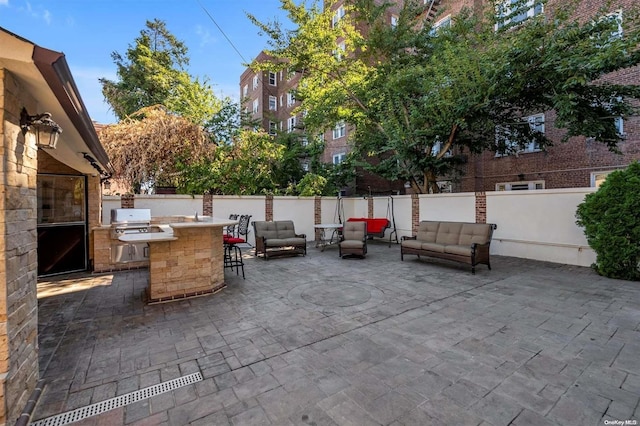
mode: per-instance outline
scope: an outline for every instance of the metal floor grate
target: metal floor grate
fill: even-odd
[[[113,409],[128,405],[141,400],[145,399],[191,384],[204,380],[200,372],[199,372],[154,385],[100,402],[50,417],[33,422],[31,425],[36,426],[60,426],[65,425],[90,417],[100,414]]]

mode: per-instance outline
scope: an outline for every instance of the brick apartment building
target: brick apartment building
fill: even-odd
[[[610,172],[624,167],[635,160],[640,160],[640,117],[636,116],[618,119],[619,132],[624,135],[624,141],[618,145],[622,154],[611,153],[603,143],[583,137],[575,137],[561,144],[562,130],[553,126],[556,116],[553,111],[540,111],[536,116],[548,138],[555,142],[553,146],[547,147],[545,151],[540,151],[533,146],[517,155],[501,156],[488,152],[471,157],[464,174],[454,186],[454,191],[466,192],[471,191],[517,190],[583,187],[591,187],[598,186]],[[581,0],[577,8],[575,19],[585,21],[602,17],[601,10],[604,2],[597,0]],[[612,83],[640,84],[640,67],[633,67],[607,76],[605,80]],[[441,4],[442,20],[453,14],[464,4],[478,6],[479,0],[442,0]],[[616,15],[624,20],[624,11],[637,3],[636,0],[614,0],[606,13],[611,16]],[[546,6],[549,11],[562,0],[550,0]],[[532,8],[528,12],[529,16],[546,11]]]
[[[523,190],[598,186],[611,171],[623,168],[631,162],[640,159],[640,117],[627,117],[618,121],[619,130],[626,137],[619,147],[621,154],[612,153],[600,142],[582,137],[575,137],[561,144],[562,130],[554,128],[555,116],[554,111],[541,111],[531,117],[555,144],[542,151],[533,146],[515,155],[497,155],[491,152],[470,156],[459,177],[449,180],[443,177],[441,187],[444,191],[463,192],[505,190]],[[245,102],[245,108],[254,112],[254,118],[260,118],[265,130],[303,131],[301,117],[290,116],[292,109],[299,105],[296,100],[282,104],[301,77],[295,73],[287,78],[281,74],[269,73],[256,74],[248,68],[241,76],[241,95]],[[434,27],[449,26],[453,18],[464,8],[470,8],[477,13],[483,13],[488,0],[424,0],[428,13],[424,18],[431,21]],[[350,150],[349,135],[353,129],[346,123],[337,123],[335,128],[324,135],[325,149],[322,158],[324,162],[336,164],[342,161]],[[355,185],[355,193],[404,193],[403,182],[390,182],[365,172],[359,172]],[[598,0],[582,0],[578,5],[575,18],[581,20],[597,19],[601,14],[602,2]],[[635,67],[606,76],[606,80],[613,83],[640,82],[640,67]],[[607,13],[623,19],[625,10],[635,4],[635,0],[614,0]],[[349,0],[343,0],[333,6],[335,22],[344,16],[344,4]],[[386,16],[389,25],[394,25],[398,8],[391,5]],[[533,0],[529,0],[532,6],[527,12],[527,17],[547,12],[542,8],[533,6]],[[550,0],[545,7],[550,11],[560,0]],[[255,60],[266,60],[266,55],[262,52]],[[342,40],[336,40],[338,46]]]

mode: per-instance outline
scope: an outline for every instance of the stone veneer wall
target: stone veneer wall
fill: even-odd
[[[224,286],[223,251],[222,232],[221,228],[176,228],[173,233],[178,239],[174,241],[158,242],[150,243],[150,269],[148,296],[151,302],[172,300],[215,292]]]
[[[37,211],[36,184],[38,152],[32,134],[23,135],[19,126],[20,112],[23,106],[32,113],[37,111],[37,104],[15,77],[5,69],[0,69],[0,152],[2,175],[0,188],[0,424],[14,423],[20,415],[31,393],[35,389],[38,377],[37,294],[37,244],[36,217]]]

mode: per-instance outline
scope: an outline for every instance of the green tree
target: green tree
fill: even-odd
[[[243,130],[231,144],[219,145],[212,156],[197,158],[190,162],[184,161],[178,164],[179,176],[179,184],[178,188],[182,193],[199,194],[205,193],[241,195],[253,195],[275,192],[278,186],[273,171],[284,156],[284,145],[274,142],[273,137],[261,131]]]
[[[189,62],[186,45],[169,32],[163,20],[146,21],[146,28],[140,31],[140,35],[128,49],[124,56],[114,51],[111,56],[117,67],[118,81],[112,81],[102,77],[99,81],[102,85],[102,93],[119,120],[133,114],[142,108],[155,105],[162,105],[172,112],[189,118],[196,123],[202,124],[211,118],[213,114],[221,108],[221,102],[215,96],[207,80],[193,79],[186,70]]]
[[[624,35],[617,38],[618,22],[614,19],[601,19],[584,22],[572,19],[574,2],[567,2],[553,11],[553,20],[540,16],[515,24],[515,18],[529,5],[524,1],[510,15],[497,17],[496,11],[501,1],[492,1],[483,15],[465,9],[454,18],[450,28],[434,29],[423,18],[427,8],[422,1],[405,2],[393,27],[386,22],[389,3],[377,4],[376,0],[354,0],[347,3],[345,16],[333,25],[332,2],[322,9],[320,2],[294,4],[294,0],[281,0],[281,4],[296,28],[288,30],[278,23],[262,23],[250,15],[250,19],[271,38],[268,53],[274,60],[252,65],[258,69],[291,67],[303,73],[296,97],[302,100],[301,110],[306,111],[305,124],[309,131],[326,131],[342,120],[355,125],[352,144],[361,161],[373,156],[379,160],[376,166],[364,165],[387,178],[407,180],[419,192],[437,191],[436,178],[454,173],[464,161],[464,154],[491,150],[509,153],[535,141],[543,149],[552,142],[532,127],[524,116],[556,109],[556,127],[565,129],[564,140],[577,135],[593,137],[615,151],[620,138],[616,131],[615,118],[636,113],[630,101],[640,95],[639,86],[606,84],[599,80],[608,73],[640,63],[640,31],[637,10],[625,11]],[[367,28],[366,34],[358,30],[360,23]]]
[[[612,172],[596,192],[586,195],[584,202],[579,205],[576,214],[578,225],[584,228],[585,235],[589,244],[597,254],[597,260],[593,266],[599,274],[612,278],[631,280],[640,280],[640,218],[637,214],[640,210],[640,163],[634,162],[625,170]]]

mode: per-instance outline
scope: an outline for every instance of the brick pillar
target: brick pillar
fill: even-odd
[[[374,201],[373,197],[369,196],[367,200],[368,202],[368,218],[374,218]]]
[[[135,199],[133,194],[125,194],[121,196],[121,208],[134,208],[135,204]]]
[[[412,231],[413,236],[417,235],[419,225],[420,217],[419,198],[417,193],[411,193],[411,209]]]
[[[475,211],[476,223],[486,223],[486,192],[475,192]]]
[[[273,195],[267,195],[265,198],[265,220],[268,221],[273,221]]]
[[[314,199],[314,224],[320,224],[322,219],[321,198],[322,197],[316,196]],[[319,241],[320,239],[320,235],[322,231],[321,229],[315,229],[315,241]],[[339,199],[335,201],[339,203]]]
[[[213,198],[212,194],[208,193],[207,193],[203,195],[203,215],[206,216],[213,216]]]

